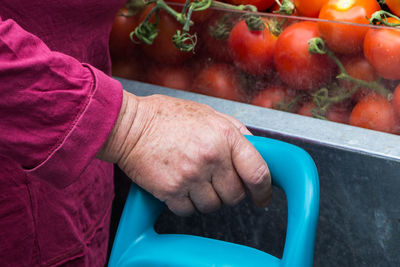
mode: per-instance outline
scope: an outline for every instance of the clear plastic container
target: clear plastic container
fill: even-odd
[[[193,24],[190,28],[191,40],[196,42],[194,49],[188,52],[181,51],[173,45],[172,38],[177,30],[182,30],[182,26],[171,16],[164,11],[158,13],[158,34],[152,45],[147,45],[133,37],[135,42],[129,41],[129,34],[149,13],[151,6],[135,11],[130,19],[130,26],[115,24],[111,37],[110,46],[113,65],[113,75],[124,78],[150,83],[175,89],[183,90],[308,116],[394,134],[400,134],[400,30],[393,27],[337,22],[312,18],[266,13],[254,13],[211,8],[204,11],[194,12],[192,18]],[[182,5],[170,4],[175,10],[182,10]],[[156,22],[154,15],[149,22]]]

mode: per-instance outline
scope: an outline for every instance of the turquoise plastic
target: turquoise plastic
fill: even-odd
[[[286,195],[288,206],[288,221],[286,239],[282,259],[277,258],[265,252],[245,246],[227,242],[196,236],[176,234],[157,234],[154,230],[154,223],[164,208],[164,204],[136,186],[132,184],[121,218],[114,243],[109,263],[110,267],[134,266],[143,267],[152,266],[189,267],[193,266],[234,267],[287,266],[312,266],[315,239],[319,209],[319,182],[317,170],[311,157],[303,150],[298,147],[283,142],[262,137],[246,136],[251,143],[255,146],[268,164],[272,177],[273,184],[283,189]]]

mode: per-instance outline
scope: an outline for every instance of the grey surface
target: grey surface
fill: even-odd
[[[400,136],[387,134],[305,117],[287,113],[175,90],[120,79],[125,89],[141,96],[153,94],[164,94],[205,103],[224,113],[234,116],[247,125],[255,134],[279,139],[298,145],[310,153],[317,165],[320,176],[321,194],[320,213],[314,260],[315,266],[400,266],[400,140]],[[184,233],[210,237],[247,245],[263,250],[279,257],[282,252],[286,223],[286,204],[283,194],[275,189],[273,202],[267,211],[254,207],[248,200],[234,208],[224,208],[217,213],[205,215],[197,214],[187,218],[179,218],[166,211],[157,222],[156,230],[162,233]]]

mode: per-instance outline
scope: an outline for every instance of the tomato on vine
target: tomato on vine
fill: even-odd
[[[180,64],[188,59],[193,56],[193,52],[185,52],[180,50],[173,44],[172,39],[177,30],[182,30],[182,26],[174,17],[169,14],[164,10],[160,10],[158,13],[159,17],[159,20],[157,24],[157,30],[158,34],[151,45],[149,45],[142,43],[141,45],[142,49],[147,56],[152,59],[158,62],[166,64]],[[149,13],[155,7],[152,5],[148,5],[142,12],[139,21],[143,22]],[[152,23],[156,23],[156,16],[154,13],[149,20]]]
[[[215,60],[224,62],[231,63],[232,61],[228,45],[228,41],[229,35],[234,23],[234,17],[230,13],[213,10],[213,16],[204,24],[202,29],[198,33],[200,46],[204,49],[204,58],[211,58]]]
[[[187,68],[179,66],[163,66],[157,65],[159,66],[154,66],[147,70],[147,77],[146,81],[157,85],[180,90],[189,91],[191,90],[192,82],[193,77],[191,72]]]
[[[232,58],[237,66],[249,74],[258,75],[264,74],[273,69],[273,55],[277,38],[270,30],[269,26],[267,25],[268,21],[262,18],[262,23],[264,23],[263,29],[259,30],[250,30],[245,20],[240,20],[233,28],[229,36],[228,44]]]
[[[242,102],[246,102],[247,100],[240,82],[237,73],[233,67],[227,64],[221,63],[213,63],[204,67],[199,71],[194,79],[193,86],[193,92],[226,99]]]
[[[374,12],[380,10],[380,6],[376,0],[330,0],[322,6],[319,14],[319,18],[325,20],[331,20],[336,22],[331,22],[321,21],[318,23],[321,36],[326,42],[329,47],[335,52],[343,54],[350,54],[362,51],[364,37],[368,30],[368,27],[346,24],[348,23],[365,24],[369,24],[369,19]],[[335,23],[337,22],[346,22],[344,23]]]
[[[140,60],[137,59],[137,57],[127,57],[125,58],[113,59],[112,64],[112,75],[115,76],[123,78],[132,80],[141,81],[143,80],[143,68],[141,65]]]
[[[336,69],[334,62],[326,55],[312,54],[308,51],[308,41],[313,38],[319,36],[318,27],[317,22],[307,21],[303,21],[291,25],[284,30],[278,37],[274,54],[274,58],[275,66],[281,80],[291,88],[299,90],[310,90],[319,88],[322,85],[330,82]]]
[[[284,106],[288,106],[293,99],[295,95],[294,92],[292,92],[284,87],[279,85],[271,85],[257,93],[254,97],[251,102],[251,104],[263,107],[275,109],[285,109]]]
[[[397,125],[397,120],[394,109],[391,103],[385,98],[378,94],[370,95],[366,97],[356,104],[350,116],[350,125],[356,126],[369,129],[385,132],[391,133],[395,133]]]
[[[369,29],[365,37],[364,44],[364,54],[367,59],[370,63],[382,77],[393,80],[400,79],[400,29],[393,29],[386,27],[382,27],[382,29],[373,28]],[[393,23],[400,23],[400,21],[393,18],[388,18],[388,22]]]
[[[350,116],[351,110],[347,104],[348,103],[337,103],[332,105],[331,105],[324,114],[318,114],[322,117],[327,120],[335,122],[340,123],[348,124]],[[320,112],[316,107],[312,100],[310,102],[303,103],[303,105],[299,110],[297,113],[304,116],[313,117]]]
[[[363,55],[358,55],[350,57],[347,56],[342,58],[341,61],[345,70],[347,74],[355,78],[368,82],[372,82],[377,81],[379,77],[376,71],[372,65],[367,61]],[[353,95],[352,99],[357,102],[369,94],[374,93],[374,91],[368,88],[360,87]],[[340,84],[349,91],[352,90],[355,84],[347,81],[340,81]]]
[[[127,57],[131,55],[134,50],[137,50],[139,46],[135,44],[131,41],[129,36],[131,31],[132,31],[137,27],[139,23],[137,14],[135,14],[133,10],[124,7],[119,10],[114,19],[113,25],[110,34],[109,45],[110,53],[113,59],[122,59]]]
[[[327,120],[335,122],[340,123],[348,124],[350,119],[351,109],[347,103],[338,103],[331,105],[328,109],[325,115],[327,119]]]

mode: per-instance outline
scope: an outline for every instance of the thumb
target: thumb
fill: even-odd
[[[271,176],[267,164],[258,152],[244,136],[240,135],[232,146],[232,159],[234,167],[241,178],[244,184],[248,189],[253,201],[257,206],[266,207],[270,202],[272,197]]]

